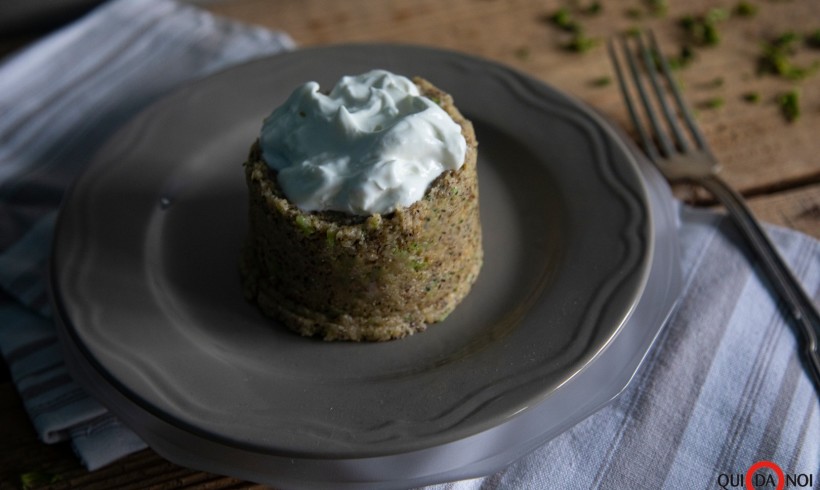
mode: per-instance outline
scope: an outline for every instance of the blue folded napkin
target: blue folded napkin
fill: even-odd
[[[145,443],[72,381],[62,362],[46,295],[46,267],[58,205],[65,189],[82,170],[99,144],[145,105],[186,82],[236,63],[295,47],[287,35],[226,20],[171,0],[114,0],[0,65],[0,349],[37,432],[45,444],[69,439],[90,471],[145,447]],[[732,225],[719,214],[678,206],[685,286],[681,301],[631,384],[616,401],[496,475],[429,488],[614,488],[732,488],[753,464],[776,465],[788,476],[812,475],[814,485],[820,485],[820,407],[818,397],[801,363],[795,332],[789,317],[771,291]],[[794,231],[768,226],[773,239],[811,295],[820,295],[820,242]]]

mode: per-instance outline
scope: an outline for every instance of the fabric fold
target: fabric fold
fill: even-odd
[[[0,67],[0,286],[7,297],[0,301],[0,347],[26,409],[41,440],[47,443],[69,440],[82,461],[91,471],[146,446],[140,439],[72,381],[62,361],[47,298],[48,260],[59,204],[69,186],[89,162],[101,143],[140,110],[182,85],[235,64],[292,49],[295,45],[286,34],[219,18],[193,6],[170,0],[112,0],[5,61]]]

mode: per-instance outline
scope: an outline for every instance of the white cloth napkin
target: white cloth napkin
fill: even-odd
[[[66,187],[82,170],[98,144],[145,105],[183,83],[244,60],[293,48],[293,42],[284,34],[232,22],[171,0],[114,0],[0,65],[0,348],[38,434],[45,443],[70,439],[83,463],[91,470],[145,447],[144,442],[72,382],[62,362],[47,302],[45,270],[57,207]],[[613,403],[503,471],[489,477],[430,487],[464,489],[587,488],[733,488],[730,484],[759,460],[771,461],[790,475],[808,474],[820,486],[820,408],[817,394],[802,367],[794,328],[729,222],[717,215],[680,206],[680,234],[685,285],[681,301],[630,387]],[[773,238],[813,298],[820,293],[820,242],[796,232],[769,226]]]
[[[680,235],[685,286],[679,304],[632,382],[616,400],[547,444],[495,475],[452,485],[435,485],[427,490],[506,489],[703,489],[738,489],[751,465],[761,461],[772,462],[797,481],[806,481],[811,474],[811,488],[820,489],[820,408],[817,395],[800,359],[800,349],[787,312],[773,296],[733,224],[719,214],[680,206]],[[820,292],[820,242],[794,231],[768,226],[768,232],[814,299]],[[775,487],[756,485],[758,489]]]
[[[68,185],[81,172],[100,143],[141,108],[189,80],[200,78],[232,64],[294,48],[294,42],[285,34],[217,18],[197,8],[170,0],[116,0],[101,7],[4,62],[0,68],[0,259],[0,286],[6,295],[0,301],[0,348],[39,437],[48,444],[69,438],[83,463],[92,470],[146,446],[142,441],[74,383],[65,369],[49,312],[45,278],[52,233],[59,203]]]

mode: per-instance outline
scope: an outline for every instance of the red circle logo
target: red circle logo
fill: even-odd
[[[768,468],[776,474],[778,479],[777,483],[776,490],[782,490],[785,485],[785,477],[783,472],[779,465],[770,461],[763,460],[756,463],[751,466],[746,473],[745,478],[745,485],[747,489],[755,490],[753,483],[753,475],[759,470],[763,468]]]

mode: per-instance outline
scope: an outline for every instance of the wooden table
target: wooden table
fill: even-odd
[[[676,55],[688,37],[679,22],[683,16],[704,14],[717,3],[731,16],[717,24],[722,41],[716,46],[695,48],[695,59],[678,73],[688,99],[696,105],[700,124],[723,166],[725,179],[744,194],[760,219],[802,231],[820,239],[820,72],[797,81],[758,73],[762,43],[790,30],[804,34],[820,28],[817,0],[753,1],[758,13],[746,18],[734,13],[735,1],[669,2],[668,11],[653,11],[653,2],[634,0],[602,1],[600,13],[591,13],[592,1],[462,0],[402,0],[387,2],[379,0],[228,0],[201,2],[205,8],[217,14],[289,32],[300,46],[355,42],[395,42],[419,44],[461,51],[504,63],[578,97],[625,126],[628,121],[601,40],[636,27],[653,27],[665,52]],[[10,381],[0,384],[0,489],[19,488],[21,475],[41,481],[32,488],[248,488],[248,484],[229,478],[193,471],[169,463],[148,449],[91,474],[82,469],[66,445],[46,446],[38,441]],[[571,35],[548,19],[561,7],[566,7],[596,44],[583,54],[565,49]],[[800,93],[801,116],[795,122],[786,122],[777,100],[779,95],[795,88]],[[790,61],[802,67],[820,63],[820,49],[800,45]],[[677,196],[700,205],[713,205],[707,196],[686,188],[676,188]],[[758,102],[745,101],[744,94],[758,93]]]

